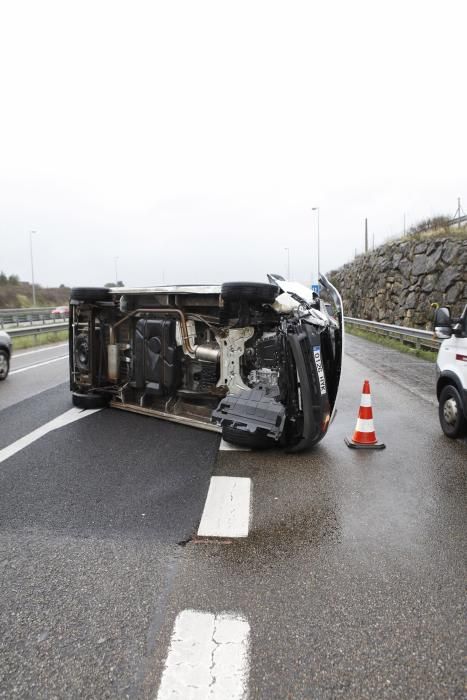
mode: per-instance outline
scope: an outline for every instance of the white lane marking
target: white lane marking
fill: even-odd
[[[227,442],[222,439],[221,440],[219,448],[220,451],[251,451],[251,448],[239,446],[232,443]]]
[[[250,629],[249,623],[243,616],[226,613],[216,614],[191,610],[186,610],[178,614],[175,623],[168,653],[156,700],[246,700],[248,692]]]
[[[49,351],[60,348],[68,346],[68,343],[64,343],[56,345],[51,345],[34,350],[21,353],[18,353],[14,352],[13,357],[15,359],[21,357],[26,356],[40,352],[43,352],[49,350]]]
[[[70,356],[67,354],[62,356],[38,363],[14,370],[9,373],[11,375],[19,373],[40,367],[46,365],[62,360]]]
[[[244,478],[220,476],[213,476],[211,480],[197,536],[206,537],[247,537],[249,532],[250,512],[251,478]]]
[[[4,461],[10,457],[31,444],[48,433],[101,410],[102,408],[85,410],[74,407],[23,437],[0,450],[0,463]]]

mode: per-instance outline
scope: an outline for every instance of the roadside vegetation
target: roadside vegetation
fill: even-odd
[[[13,274],[9,276],[2,271],[0,274],[0,308],[15,308],[15,309],[32,307],[33,303],[32,285],[28,282],[20,281],[18,275]],[[47,307],[64,305],[68,304],[70,288],[62,284],[58,287],[54,288],[48,288],[37,284],[35,285],[36,299],[36,306],[43,306]]]
[[[451,218],[445,215],[439,215],[421,220],[407,230],[406,234],[401,234],[390,236],[384,243],[400,241],[409,239],[416,240],[425,240],[433,238],[446,237],[454,239],[467,239],[467,224],[462,223],[459,227],[457,223],[453,224]]]
[[[421,349],[417,349],[409,346],[396,339],[382,336],[372,332],[361,329],[348,322],[345,322],[345,331],[353,335],[363,338],[376,344],[380,345],[412,355],[415,357],[436,363],[437,351],[433,350],[433,351]]]
[[[12,339],[14,351],[19,350],[33,348],[44,345],[66,341],[68,338],[68,330],[63,330],[59,331],[54,331],[34,336],[33,335],[20,337],[13,337]]]
[[[407,236],[418,238],[427,238],[439,236],[441,234],[446,236],[463,238],[467,237],[467,224],[461,224],[461,226],[452,223],[452,219],[445,215],[441,215],[422,220],[410,228],[407,233]]]

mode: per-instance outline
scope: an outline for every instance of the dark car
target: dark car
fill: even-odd
[[[74,405],[86,408],[106,405],[222,433],[226,441],[250,447],[282,446],[297,451],[315,444],[326,434],[335,405],[341,370],[343,324],[341,299],[336,289],[322,276],[320,282],[334,305],[336,317],[330,316],[323,302],[305,286],[269,274],[269,283],[230,282],[219,285],[184,285],[141,288],[73,288],[70,301],[70,374]]]

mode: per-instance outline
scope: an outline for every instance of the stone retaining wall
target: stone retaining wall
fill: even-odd
[[[434,302],[450,306],[453,315],[460,314],[467,301],[467,239],[442,236],[423,240],[405,239],[384,245],[372,252],[359,256],[353,261],[330,273],[329,277],[344,298],[344,315],[394,324],[417,327],[431,327],[433,311],[429,305]]]

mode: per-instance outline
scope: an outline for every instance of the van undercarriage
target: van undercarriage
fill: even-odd
[[[70,300],[70,381],[74,404],[85,407],[109,404],[113,407],[223,433],[225,440],[250,447],[284,446],[290,450],[304,449],[318,442],[326,433],[335,404],[341,369],[342,343],[342,307],[339,295],[323,276],[320,281],[332,300],[332,312],[306,288],[271,275],[269,284],[233,282],[218,286],[183,286],[142,288],[74,288]]]

